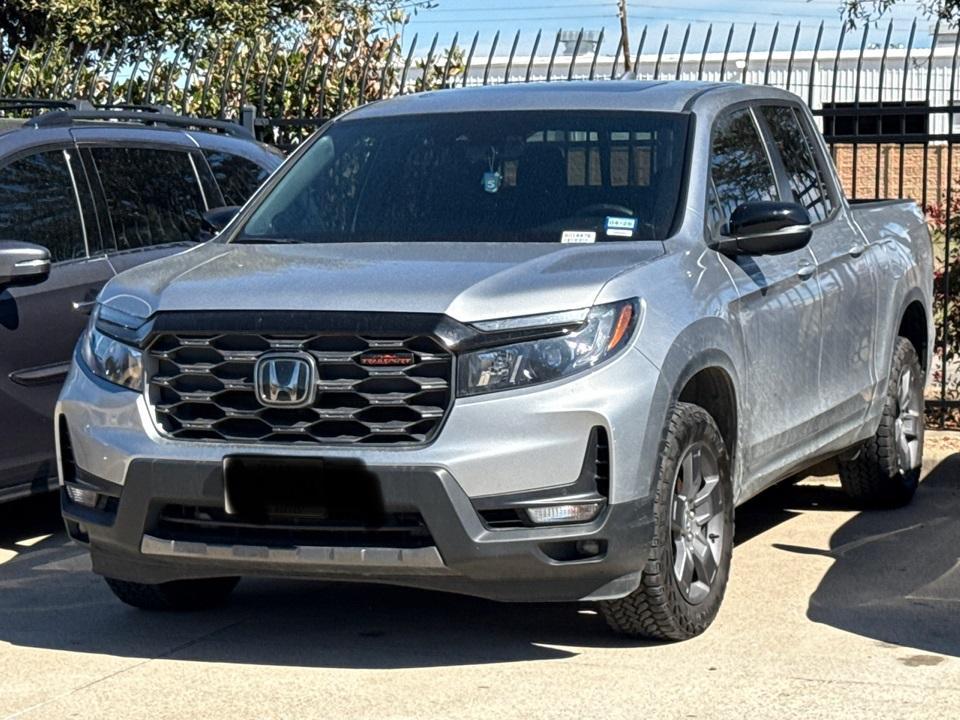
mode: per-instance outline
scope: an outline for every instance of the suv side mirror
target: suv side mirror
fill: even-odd
[[[722,231],[723,237],[713,243],[713,249],[728,255],[759,255],[789,252],[805,247],[809,242],[812,234],[810,217],[805,208],[795,203],[768,201],[757,201],[740,205],[733,212],[728,223]]]
[[[203,213],[202,218],[204,230],[212,234],[216,234],[223,230],[236,215],[241,208],[238,206],[225,206],[223,207],[213,208]]]
[[[49,275],[51,267],[51,260],[49,252],[46,248],[29,243],[12,241],[0,241],[0,287],[33,285],[43,282]]]

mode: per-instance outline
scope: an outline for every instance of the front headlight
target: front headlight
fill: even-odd
[[[83,358],[89,369],[97,376],[112,383],[137,391],[143,390],[143,357],[140,351],[100,332],[96,327],[94,319],[83,337],[81,349]]]
[[[459,396],[468,396],[542,383],[562,378],[593,366],[609,358],[627,345],[637,320],[638,308],[634,300],[593,307],[587,314],[581,327],[557,337],[528,341],[466,353],[460,358],[459,385]]]

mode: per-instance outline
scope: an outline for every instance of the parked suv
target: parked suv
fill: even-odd
[[[198,607],[223,600],[242,575],[283,575],[392,583],[519,601],[596,601],[613,629],[636,636],[683,639],[704,631],[718,611],[730,569],[735,505],[826,458],[838,457],[843,485],[863,505],[907,503],[917,486],[923,446],[923,384],[930,357],[931,243],[920,209],[906,200],[852,205],[845,199],[812,116],[796,96],[776,89],[717,84],[626,82],[527,85],[439,91],[369,105],[336,120],[304,145],[213,242],[116,277],[103,289],[56,411],[64,513],[70,536],[90,549],[94,568],[124,602],[150,609]]]
[[[254,141],[244,129],[231,123],[184,118],[156,108],[99,110],[70,103],[48,103],[32,100],[0,100],[0,113],[49,110],[29,119],[0,118],[0,501],[56,487],[55,449],[51,430],[56,399],[68,369],[72,350],[86,323],[90,305],[103,285],[118,272],[194,245],[201,231],[201,217],[208,209],[228,204],[241,204],[281,161],[277,153]]]

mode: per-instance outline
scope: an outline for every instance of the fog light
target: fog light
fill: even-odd
[[[72,502],[88,508],[96,508],[98,501],[98,493],[92,490],[71,484],[67,484],[66,489],[68,496]]]
[[[585,522],[591,520],[597,516],[603,504],[601,501],[586,503],[537,507],[529,507],[526,511],[531,521],[536,524],[570,523],[577,522]]]

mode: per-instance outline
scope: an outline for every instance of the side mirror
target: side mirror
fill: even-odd
[[[236,215],[241,208],[238,206],[225,206],[223,207],[213,208],[203,213],[202,218],[204,230],[214,235],[223,230]]]
[[[51,261],[49,251],[45,248],[30,243],[11,241],[0,241],[0,288],[14,286],[22,286],[38,284],[46,280],[49,275],[51,267]]]
[[[713,243],[713,249],[728,255],[757,255],[784,253],[806,247],[812,235],[810,216],[805,208],[795,203],[768,201],[757,201],[740,205],[734,210],[727,225],[722,232],[723,237]]]

